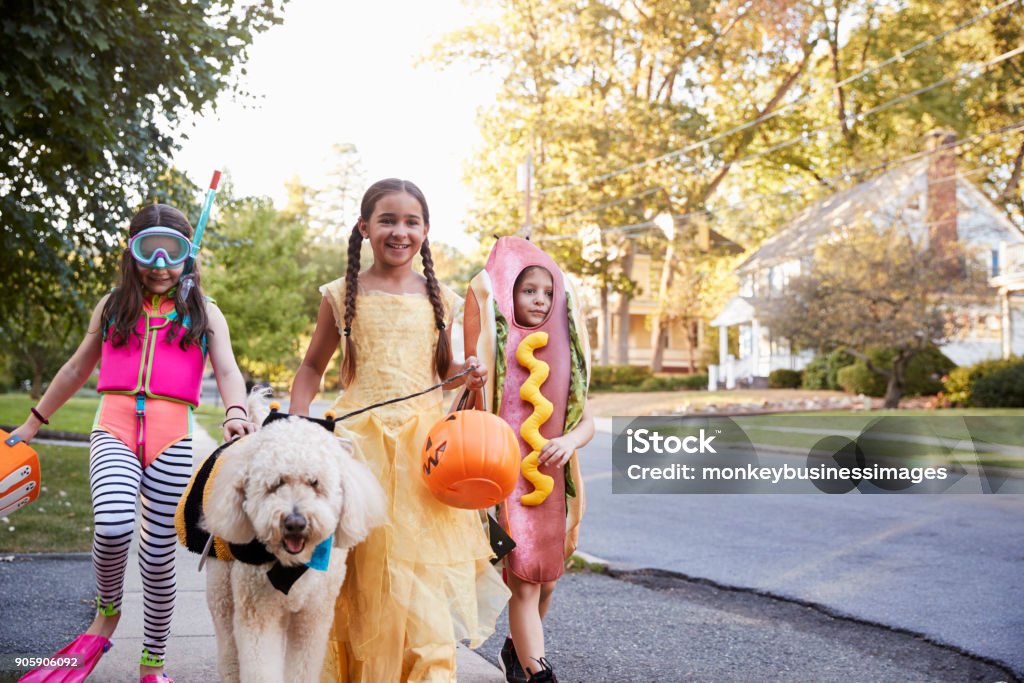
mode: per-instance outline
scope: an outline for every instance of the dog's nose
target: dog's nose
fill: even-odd
[[[284,521],[284,529],[287,534],[300,534],[307,528],[307,520],[301,515],[296,513],[292,513],[287,516]]]

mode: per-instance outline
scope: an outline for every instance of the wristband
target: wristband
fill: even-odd
[[[31,407],[30,411],[42,424],[49,425],[49,420],[42,415],[35,407]]]
[[[225,410],[225,414],[226,416],[228,412],[233,409],[239,409],[243,410],[243,412],[247,413],[246,407],[240,404],[236,404],[234,405],[228,406]]]
[[[232,417],[225,419],[221,424],[222,428],[227,422],[235,420],[240,420],[247,421],[247,418],[241,417]]]

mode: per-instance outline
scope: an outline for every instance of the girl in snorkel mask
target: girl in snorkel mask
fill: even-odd
[[[12,433],[29,442],[50,417],[81,387],[100,363],[98,390],[102,396],[90,440],[89,471],[94,513],[93,564],[97,582],[97,615],[88,630],[54,656],[77,658],[78,669],[30,671],[22,680],[83,681],[107,649],[119,619],[129,546],[136,527],[136,499],[141,499],[140,569],[142,577],[145,620],[140,676],[142,683],[165,683],[170,680],[163,671],[175,595],[174,513],[192,472],[192,410],[199,405],[201,379],[207,357],[211,362],[226,410],[223,435],[226,441],[254,431],[245,409],[245,384],[232,352],[227,322],[217,306],[203,295],[194,258],[199,243],[183,213],[165,204],[144,206],[130,221],[128,244],[121,257],[118,286],[95,306],[85,339],[55,377],[25,422]],[[203,226],[212,198],[209,194],[199,226]]]

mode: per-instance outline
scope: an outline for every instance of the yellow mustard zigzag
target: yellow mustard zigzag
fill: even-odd
[[[520,502],[526,506],[536,506],[541,504],[553,490],[554,484],[553,478],[540,472],[538,466],[539,452],[548,440],[540,434],[539,428],[549,419],[553,412],[553,404],[541,394],[540,387],[548,378],[550,371],[549,364],[534,357],[534,350],[546,346],[548,342],[548,334],[544,332],[534,332],[523,339],[518,346],[516,352],[516,359],[520,365],[529,370],[530,375],[520,388],[520,397],[534,406],[534,411],[523,423],[520,428],[520,435],[532,449],[529,455],[522,461],[521,468],[522,475],[534,486],[534,491],[520,497]]]

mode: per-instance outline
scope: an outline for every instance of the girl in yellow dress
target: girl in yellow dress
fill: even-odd
[[[365,412],[338,425],[338,433],[354,441],[358,455],[378,477],[388,497],[389,520],[350,553],[347,579],[337,602],[332,636],[322,680],[342,683],[455,682],[455,642],[467,639],[474,648],[492,633],[509,594],[489,560],[493,556],[478,512],[451,508],[435,500],[422,481],[419,457],[429,428],[444,415],[440,388],[422,396]],[[445,386],[481,388],[487,371],[471,356],[462,367],[452,367],[449,327],[460,297],[435,279],[428,240],[429,214],[423,193],[409,181],[386,179],[372,185],[362,199],[360,217],[350,234],[347,275],[320,288],[324,295],[312,341],[292,386],[290,413],[306,415],[327,365],[344,336],[344,355],[341,376],[345,389],[334,405],[339,415],[373,403],[413,393],[472,365],[473,372]],[[362,240],[369,239],[374,263],[359,273]],[[422,275],[412,268],[416,252],[422,256]]]

